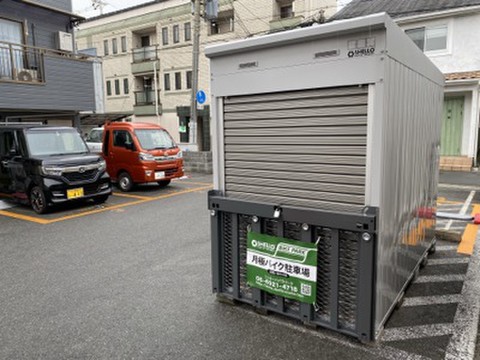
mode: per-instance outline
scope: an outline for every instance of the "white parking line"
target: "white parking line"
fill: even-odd
[[[456,258],[447,258],[433,259],[429,259],[428,261],[428,265],[441,265],[460,264],[465,264],[469,262],[470,258],[468,257],[460,257]]]
[[[480,309],[480,235],[477,233],[476,241],[467,272],[466,278],[462,290],[462,300],[458,305],[454,319],[454,331],[446,350],[445,359],[450,360],[458,359],[465,360],[473,359],[475,353],[475,349],[477,334]]]
[[[446,323],[448,324],[439,324],[423,325],[403,327],[385,329],[382,338],[382,340],[387,342],[391,341],[395,341],[431,337],[449,335],[453,333],[454,329],[453,324]]]
[[[405,298],[402,306],[412,306],[433,305],[446,304],[455,303],[459,303],[462,298],[460,294],[455,294],[453,295],[447,295],[429,296],[425,296]]]
[[[436,251],[456,251],[458,247],[458,245],[444,245],[438,246],[437,244],[436,249]]]
[[[1,200],[0,201],[0,210],[3,210],[13,207],[14,205],[5,201]]]
[[[465,215],[474,197],[476,192],[472,190],[466,200],[461,209],[459,213],[461,215]],[[450,220],[445,227],[444,230],[449,230],[452,224],[453,224],[453,220]]]
[[[422,276],[418,277],[415,281],[415,283],[419,283],[440,282],[462,281],[466,280],[465,279],[465,275],[461,274],[449,274],[445,275],[440,275]]]

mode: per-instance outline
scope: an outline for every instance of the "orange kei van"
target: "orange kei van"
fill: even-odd
[[[119,188],[123,191],[130,191],[135,184],[140,183],[156,182],[161,186],[167,186],[173,178],[182,177],[184,173],[182,152],[167,131],[156,124],[123,122],[108,122],[104,127],[102,152],[107,165],[107,170],[112,180],[117,182]]]

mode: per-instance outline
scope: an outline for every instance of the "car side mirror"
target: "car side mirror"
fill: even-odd
[[[132,143],[125,143],[125,148],[132,151],[134,150],[134,144]]]

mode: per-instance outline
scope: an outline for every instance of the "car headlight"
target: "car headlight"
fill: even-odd
[[[106,169],[106,162],[105,160],[101,160],[98,164],[98,170],[101,171],[105,171]]]
[[[142,161],[155,161],[155,157],[152,155],[148,153],[140,153],[139,155],[139,159]]]
[[[183,158],[183,153],[184,152],[180,151],[176,154],[176,158],[181,159],[179,158]]]
[[[42,165],[41,170],[44,175],[51,176],[60,176],[62,175],[63,169],[54,167],[43,166]]]

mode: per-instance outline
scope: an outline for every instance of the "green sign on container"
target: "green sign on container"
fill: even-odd
[[[317,258],[317,249],[315,244],[302,242],[253,232],[249,232],[247,239],[247,282],[249,286],[261,289],[269,293],[291,299],[300,301],[305,303],[314,304],[316,300]]]

